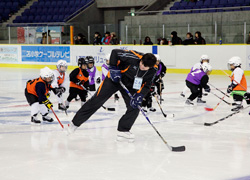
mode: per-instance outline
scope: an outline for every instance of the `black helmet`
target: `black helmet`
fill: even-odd
[[[87,65],[86,59],[84,58],[79,58],[78,61],[78,65],[80,68],[83,64]]]
[[[87,62],[87,64],[92,63],[94,64],[94,58],[91,56],[86,56],[86,58],[85,58]]]

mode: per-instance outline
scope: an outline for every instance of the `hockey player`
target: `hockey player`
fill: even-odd
[[[231,78],[231,83],[228,87],[227,89],[227,93],[231,93],[235,102],[235,103],[232,104],[236,106],[237,107],[230,109],[233,111],[237,111],[243,108],[242,104],[243,96],[248,93],[246,93],[247,89],[247,82],[244,73],[244,71],[241,67],[241,58],[236,56],[235,56],[228,60],[228,69],[232,71]],[[246,101],[248,99],[250,99],[245,97]]]
[[[202,55],[200,59],[200,62],[195,64],[191,69],[191,71],[189,72],[196,70],[196,69],[200,69],[201,65],[204,63],[209,63],[210,59],[208,56],[209,55]],[[185,97],[186,94],[189,90],[190,89],[186,86],[185,86],[181,94],[180,95],[181,97]]]
[[[98,71],[95,65],[94,64],[94,58],[91,56],[86,56],[86,58],[85,58],[88,63],[87,65],[88,69],[87,70],[89,74],[89,90],[92,91],[96,91],[96,88],[95,83],[99,84],[101,83],[101,79]]]
[[[108,73],[109,68],[108,70],[110,56],[110,54],[107,54],[105,58],[105,62],[102,66],[102,82],[104,80]],[[117,93],[115,93],[114,97],[115,101],[118,101],[119,99],[119,97]]]
[[[155,91],[155,87],[153,83],[150,89],[150,92],[146,95],[145,96],[143,99],[142,103],[143,111],[146,112],[147,112],[146,108],[146,106],[148,110],[154,112],[156,111],[156,109],[152,107],[152,96],[155,96],[156,95]]]
[[[210,92],[210,88],[207,84],[209,79],[208,75],[211,73],[212,69],[212,67],[207,63],[203,63],[200,69],[192,70],[191,68],[191,72],[188,75],[186,79],[186,84],[189,89],[190,89],[191,93],[191,94],[186,101],[186,104],[189,105],[194,105],[192,101],[198,96],[197,103],[206,103],[206,101],[204,101],[200,98],[202,98],[202,88],[204,88],[206,92]]]
[[[89,89],[89,74],[87,71],[87,59],[85,58],[79,58],[78,61],[78,65],[79,67],[73,70],[70,74],[70,84],[69,95],[65,103],[66,108],[68,109],[71,101],[79,95],[81,100],[81,107],[86,101],[87,95],[87,91],[85,91]]]
[[[57,69],[53,71],[55,77],[51,85],[53,89],[52,90],[57,97],[58,101],[58,109],[60,110],[64,110],[65,112],[66,108],[65,105],[63,103],[63,98],[62,96],[63,94],[66,90],[66,85],[65,81],[67,66],[67,62],[64,60],[59,60],[57,63]]]
[[[50,108],[54,106],[52,104],[47,97],[48,95],[49,97],[49,90],[51,90],[51,86],[50,86],[53,80],[54,76],[53,71],[47,67],[46,67],[40,70],[40,77],[36,79],[30,80],[27,83],[25,90],[25,95],[28,102],[31,107],[31,122],[36,123],[41,123],[41,122],[37,117],[38,113],[40,112],[43,121],[53,122],[53,118],[51,118],[48,114]]]
[[[138,105],[141,105],[143,97],[148,93],[153,80],[157,70],[154,66],[156,62],[156,59],[154,55],[150,53],[144,54],[136,52],[131,50],[127,51],[119,49],[113,49],[110,58],[110,65],[109,72],[107,76],[100,86],[97,91],[91,99],[86,102],[76,114],[73,119],[68,128],[68,132],[69,134],[75,131],[79,126],[90,118],[115,92],[120,91],[125,102],[127,110],[125,114],[120,118],[118,125],[118,140],[125,138],[129,140],[134,140],[134,135],[130,131],[139,113]],[[126,92],[119,83],[121,81],[128,88],[130,92],[133,96],[131,99]]]
[[[154,83],[157,88],[157,94],[160,95],[161,95],[162,91],[164,88],[164,86],[162,78],[165,76],[167,68],[166,67],[163,62],[162,62],[160,57],[159,55],[155,55],[157,59],[156,64],[158,66],[158,70],[155,78]],[[160,99],[161,102],[164,99]]]

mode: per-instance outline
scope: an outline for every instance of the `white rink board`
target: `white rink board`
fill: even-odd
[[[210,58],[213,69],[227,69],[227,65],[228,59],[234,56],[238,56],[242,58],[242,65],[243,69],[250,70],[250,46],[246,45],[203,45],[201,46],[154,46],[157,48],[157,52],[160,56],[164,64],[166,64],[169,68],[180,69],[190,69],[194,64],[198,62],[202,54],[207,54]],[[67,45],[63,46],[53,46],[55,47],[61,47],[70,46],[70,65],[77,65],[77,61],[76,61],[79,56],[93,56],[96,60],[96,65],[101,66],[103,62],[105,55],[111,53],[112,49],[136,50],[137,51],[147,53],[156,53],[155,51],[153,52],[153,46],[133,45],[102,46],[80,45]],[[14,62],[10,60],[11,61],[4,61],[0,62],[6,64],[43,64],[50,65],[57,64],[54,62],[38,62],[34,61],[28,62],[24,62],[21,54],[22,45],[4,45],[4,47],[11,47],[18,48],[18,60]],[[46,48],[47,46],[36,45],[38,46]],[[7,52],[6,54],[1,54],[6,57],[8,54]],[[53,52],[53,47],[49,46],[51,49]]]

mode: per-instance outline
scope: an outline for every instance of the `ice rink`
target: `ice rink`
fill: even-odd
[[[165,113],[174,113],[176,118],[164,118],[154,98],[153,105],[158,111],[148,113],[149,118],[168,143],[172,146],[186,145],[186,152],[171,152],[162,141],[144,117],[140,114],[131,131],[136,138],[134,143],[116,141],[116,130],[119,119],[125,111],[125,105],[122,99],[117,104],[112,97],[104,106],[117,108],[115,112],[110,112],[100,109],[71,136],[67,136],[51,112],[50,116],[56,120],[52,123],[44,123],[40,125],[32,125],[30,121],[30,108],[24,96],[26,81],[39,77],[39,69],[0,68],[0,172],[0,180],[77,180],[81,179],[88,180],[237,180],[250,180],[250,123],[249,108],[213,126],[204,126],[196,123],[213,122],[231,113],[231,107],[223,101],[214,112],[206,112],[203,105],[188,107],[184,105],[185,98],[180,98],[180,93],[184,87],[186,74],[167,74],[164,78],[165,87],[163,95],[164,101],[162,106]],[[71,121],[75,113],[80,107],[80,101],[71,102],[68,112],[68,116],[57,110],[56,96],[51,92],[51,100],[54,104],[54,109],[60,120],[65,125]],[[230,80],[226,75],[210,75],[210,83],[225,92]],[[220,100],[212,94],[203,97],[209,107],[214,107]],[[212,88],[213,92],[222,97],[221,93]],[[244,107],[248,106],[244,101]],[[232,102],[231,98],[226,100]],[[64,96],[65,100],[68,92]]]

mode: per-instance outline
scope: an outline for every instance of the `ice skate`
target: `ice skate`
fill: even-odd
[[[38,117],[36,116],[31,116],[31,122],[36,124],[40,124],[42,122],[36,118]]]
[[[193,106],[194,104],[191,100],[187,99],[185,103],[186,105]]]
[[[202,103],[206,103],[206,101],[204,101],[200,98],[198,98],[197,101],[197,103],[202,104]]]
[[[185,98],[185,94],[184,96],[183,91],[180,95],[181,98]]]
[[[118,131],[117,136],[117,141],[123,141],[134,142],[135,137],[133,133],[132,135],[132,133],[128,131],[122,132],[123,131]]]
[[[65,106],[61,103],[58,104],[58,109],[63,111],[67,110],[66,106]]]
[[[231,109],[231,111],[238,111],[244,108],[243,107],[240,103],[239,105],[238,105],[234,108]]]
[[[42,117],[43,121],[52,122],[54,121],[53,118],[49,117],[51,116],[45,115],[43,116]]]
[[[70,124],[69,123],[66,129],[68,131],[66,131],[68,136],[74,133],[74,131],[79,127],[75,126],[71,121]]]

